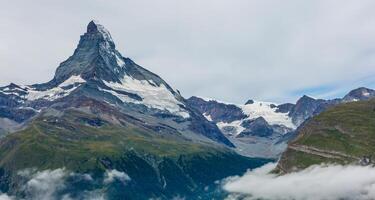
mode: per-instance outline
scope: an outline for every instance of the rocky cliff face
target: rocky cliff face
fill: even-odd
[[[240,133],[235,137],[239,138],[249,136],[253,136],[268,137],[272,135],[274,131],[273,129],[267,122],[263,117],[259,117],[255,119],[250,119],[242,122],[241,125],[241,126],[246,128],[245,130]]]
[[[293,123],[297,125],[298,126],[313,115],[319,106],[325,102],[325,100],[317,99],[319,100],[314,99],[305,95],[304,96],[300,98],[292,108],[289,113],[288,115],[292,118]]]

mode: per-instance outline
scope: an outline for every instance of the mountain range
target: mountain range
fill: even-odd
[[[52,80],[46,83],[30,85],[18,85],[13,83],[0,89],[0,123],[2,139],[0,141],[0,191],[22,198],[31,198],[31,192],[23,187],[30,182],[22,172],[29,171],[29,177],[41,172],[60,169],[71,173],[89,176],[90,180],[71,180],[67,178],[64,187],[54,193],[56,200],[66,196],[75,199],[85,199],[84,194],[99,191],[108,199],[143,199],[156,198],[169,199],[179,195],[197,198],[216,190],[210,185],[215,185],[215,181],[231,175],[241,174],[249,168],[257,167],[270,160],[241,156],[233,151],[234,144],[222,134],[216,125],[208,120],[188,104],[181,95],[157,75],[138,65],[129,58],[123,57],[116,49],[115,44],[109,32],[99,22],[91,21],[87,27],[87,32],[82,35],[73,55],[59,65]],[[130,180],[126,182],[113,181],[109,185],[105,175],[114,171]]]
[[[214,122],[219,128],[235,146],[235,150],[242,155],[269,158],[278,158],[282,152],[286,149],[289,140],[296,136],[297,132],[297,128],[301,126],[305,121],[317,115],[331,107],[341,104],[351,102],[368,100],[375,97],[375,91],[371,89],[361,87],[351,91],[343,97],[330,100],[316,99],[305,95],[298,99],[295,104],[291,103],[278,104],[274,103],[251,100],[246,101],[246,103],[242,105],[221,102],[216,100],[192,96],[187,101],[189,105],[197,110],[210,121]]]
[[[226,193],[220,190],[217,181],[230,176],[243,174],[246,170],[256,168],[281,157],[278,169],[284,173],[303,168],[322,161],[321,156],[327,154],[326,158],[348,162],[360,158],[361,162],[365,162],[372,143],[367,144],[368,149],[356,148],[349,148],[347,144],[338,144],[330,149],[324,149],[343,134],[356,131],[353,127],[371,132],[373,128],[361,123],[348,127],[341,124],[350,124],[345,116],[357,113],[361,122],[373,119],[373,104],[374,90],[362,87],[351,91],[344,97],[330,100],[317,99],[304,95],[294,103],[280,104],[251,100],[242,105],[221,102],[217,100],[193,96],[187,99],[157,75],[140,66],[117,51],[111,35],[105,27],[96,21],[92,21],[87,25],[87,30],[81,37],[73,55],[59,65],[52,80],[46,83],[30,85],[20,85],[13,83],[0,88],[0,191],[21,199],[92,199],[94,195],[108,199],[171,199],[176,198],[199,199],[223,199]],[[352,138],[354,144],[363,143],[367,140],[359,140],[361,134]],[[38,185],[42,176],[52,186]],[[328,136],[337,138],[326,138],[326,131],[336,133]],[[307,159],[298,157],[301,153],[308,154]],[[356,155],[347,152],[347,148],[355,150]],[[57,174],[59,178],[51,180]],[[314,158],[317,154],[319,159]]]

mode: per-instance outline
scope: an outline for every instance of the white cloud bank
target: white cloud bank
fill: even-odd
[[[289,200],[293,199],[302,200],[339,200],[343,199],[366,200],[370,200],[375,199],[375,168],[371,167],[330,165],[328,166],[323,165],[319,166],[313,166],[299,172],[279,176],[268,173],[277,165],[273,164],[268,164],[260,168],[250,171],[241,177],[234,177],[227,179],[224,185],[224,189],[232,194],[227,199],[237,199],[238,195],[245,199],[253,200],[257,199],[282,200]]]
[[[18,171],[18,175],[25,178],[25,183],[21,190],[26,196],[24,200],[71,200],[75,199],[90,200],[103,200],[107,199],[105,191],[101,187],[107,186],[116,180],[126,183],[132,180],[126,173],[115,170],[107,170],[104,174],[102,185],[97,185],[98,189],[92,190],[84,190],[80,191],[78,197],[73,195],[74,194],[69,193],[70,186],[69,179],[84,181],[85,183],[94,184],[96,182],[93,177],[89,174],[83,174],[71,172],[63,168],[60,168],[52,170],[37,171],[37,170],[33,168]],[[17,198],[8,195],[0,192],[0,200],[16,200]]]
[[[54,199],[56,192],[64,188],[65,186],[64,182],[67,175],[65,169],[58,169],[54,170],[47,170],[40,172],[38,172],[32,176],[32,178],[27,182],[26,186],[26,190],[27,194],[29,194],[31,199],[47,200]]]

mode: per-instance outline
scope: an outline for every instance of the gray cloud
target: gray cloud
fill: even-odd
[[[277,165],[273,164],[267,164],[267,165],[249,172],[241,177],[234,177],[227,179],[223,189],[233,193],[228,199],[236,199],[240,197],[249,200],[255,199],[282,200],[292,199],[309,200],[336,200],[345,199],[368,200],[375,198],[375,168],[371,167],[353,166],[328,165],[314,166],[299,172],[278,176],[274,174],[268,174]]]
[[[348,90],[362,85],[375,86],[375,81],[372,77],[375,73],[375,14],[372,9],[375,5],[375,1],[367,0],[359,1],[351,0],[347,1],[331,0],[301,1],[295,0],[281,1],[241,0],[233,1],[219,0],[193,1],[171,0],[149,1],[144,0],[132,1],[114,1],[92,0],[75,1],[71,0],[54,2],[45,0],[27,1],[16,0],[12,1],[5,0],[0,9],[0,84],[6,84],[11,81],[26,84],[46,81],[52,78],[55,69],[59,63],[71,55],[88,21],[94,18],[99,20],[110,30],[119,50],[126,56],[160,75],[174,87],[180,90],[184,96],[196,95],[216,98],[241,103],[250,98],[275,101],[293,101],[308,88],[330,87],[321,95],[319,91],[311,95],[328,96],[340,95]]]

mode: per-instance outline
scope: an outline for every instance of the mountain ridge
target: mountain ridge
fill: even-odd
[[[282,155],[278,164],[277,169],[282,173],[288,173],[304,169],[312,165],[325,163],[328,164],[339,164],[346,165],[350,164],[361,165],[372,165],[374,140],[373,135],[375,129],[373,124],[375,117],[374,113],[375,99],[366,99],[368,100],[346,102],[329,108],[304,123],[299,129],[296,137],[290,141],[286,150]]]
[[[309,96],[304,95],[297,100],[296,103],[287,103],[279,104],[268,102],[263,102],[250,99],[243,105],[219,101],[212,99],[194,96],[189,98],[187,102],[209,120],[217,124],[221,131],[235,144],[237,152],[244,155],[251,156],[277,158],[287,147],[287,142],[297,135],[296,129],[311,118],[332,107],[343,103],[367,100],[375,97],[375,90],[363,87],[352,90],[342,97],[330,100],[319,99],[315,99]]]

